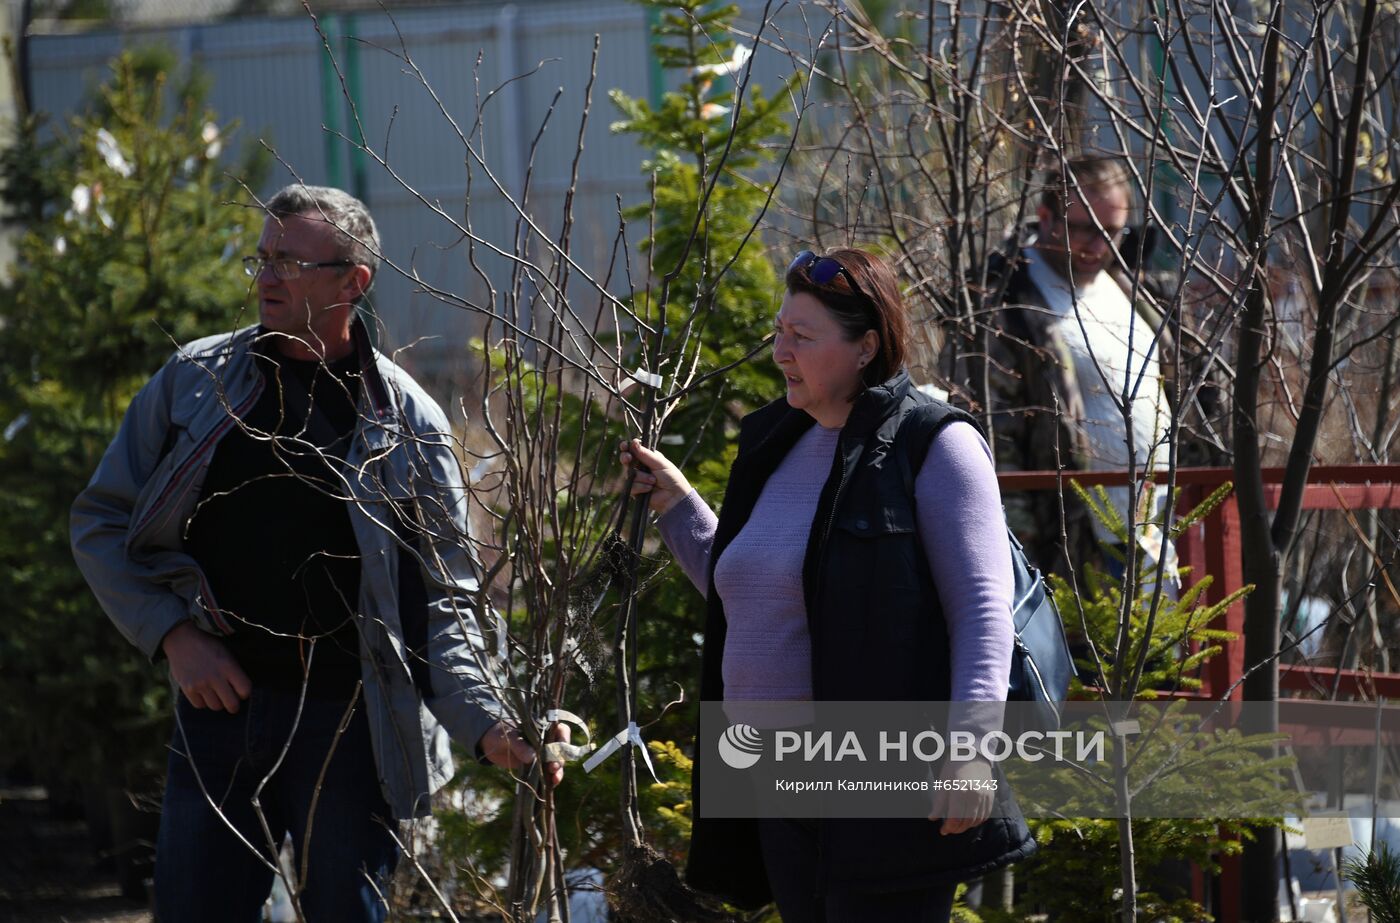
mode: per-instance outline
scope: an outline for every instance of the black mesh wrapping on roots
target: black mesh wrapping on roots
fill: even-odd
[[[619,923],[735,923],[739,918],[727,912],[720,903],[689,888],[681,879],[674,865],[646,843],[628,848],[618,869],[608,882],[607,893],[613,920]]]

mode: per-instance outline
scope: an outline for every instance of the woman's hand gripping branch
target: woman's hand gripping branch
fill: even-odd
[[[649,495],[649,507],[655,514],[664,514],[681,502],[691,491],[691,486],[681,470],[660,453],[641,445],[640,440],[634,439],[619,444],[619,458],[625,473],[633,474],[632,496]]]

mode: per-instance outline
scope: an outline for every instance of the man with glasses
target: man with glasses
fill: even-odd
[[[372,348],[357,308],[380,266],[379,235],[364,203],[337,189],[293,185],[272,196],[256,253],[242,260],[258,296],[259,325],[184,345],[132,401],[118,434],[72,511],[74,555],[103,607],[125,636],[153,658],[165,658],[179,692],[157,850],[156,901],[161,923],[259,920],[284,836],[290,835],[296,859],[289,884],[309,921],[383,920],[386,884],[399,856],[395,820],[426,815],[431,794],[453,774],[448,735],[485,760],[514,770],[532,763],[535,750],[505,721],[475,621],[482,589],[467,527],[465,489],[449,423],[442,411],[403,370]],[[563,769],[550,762],[545,776],[557,784]]]
[[[1141,285],[1136,292],[1123,270],[1120,251],[1134,204],[1126,164],[1116,159],[1083,156],[1049,172],[1037,209],[1037,222],[1029,228],[1013,258],[994,260],[988,285],[992,297],[1001,296],[987,316],[991,330],[986,379],[999,470],[1084,470],[1165,467],[1167,456],[1169,358],[1173,355],[1169,331]],[[1099,550],[1099,543],[1118,541],[1072,497],[1064,505],[1066,541],[1061,543],[1061,506],[1054,490],[1007,494],[1008,519],[1039,566],[1065,574],[1089,561],[1115,569]],[[1124,517],[1130,500],[1127,488],[1110,488],[1110,497]],[[962,384],[977,396],[980,376],[975,370]],[[1130,431],[1123,412],[1125,382],[1132,408]]]

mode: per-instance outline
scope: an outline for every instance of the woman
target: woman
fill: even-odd
[[[702,701],[778,700],[1004,702],[1012,647],[1010,556],[991,454],[971,417],[943,407],[954,419],[938,433],[910,489],[893,452],[901,418],[914,405],[928,402],[903,371],[909,324],[895,278],[883,261],[860,250],[837,250],[822,258],[803,250],[788,268],[784,300],[775,322],[772,356],[786,377],[787,396],[745,418],[720,517],[716,517],[671,462],[634,440],[621,448],[623,466],[636,469],[632,494],[648,494],[664,540],[708,602],[701,693]],[[1031,854],[1034,843],[1006,787],[953,808],[936,800],[930,819],[831,821],[694,819],[688,878],[692,885],[748,907],[775,899],[785,921],[948,920],[956,883]],[[965,763],[956,773],[987,776],[987,765]]]

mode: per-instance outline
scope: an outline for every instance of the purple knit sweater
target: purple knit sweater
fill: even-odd
[[[815,425],[799,439],[764,486],[751,516],[717,563],[714,579],[729,623],[722,665],[726,700],[806,700],[811,698],[810,645],[802,586],[803,557],[822,488],[831,470],[840,431]],[[957,421],[944,428],[935,439],[914,483],[919,531],[950,634],[953,702],[997,702],[1005,700],[1013,635],[1010,609],[1013,591],[1010,555],[998,486],[989,447],[972,426]],[[716,516],[695,490],[659,519],[660,533],[691,581],[705,593],[710,551],[717,524]]]

